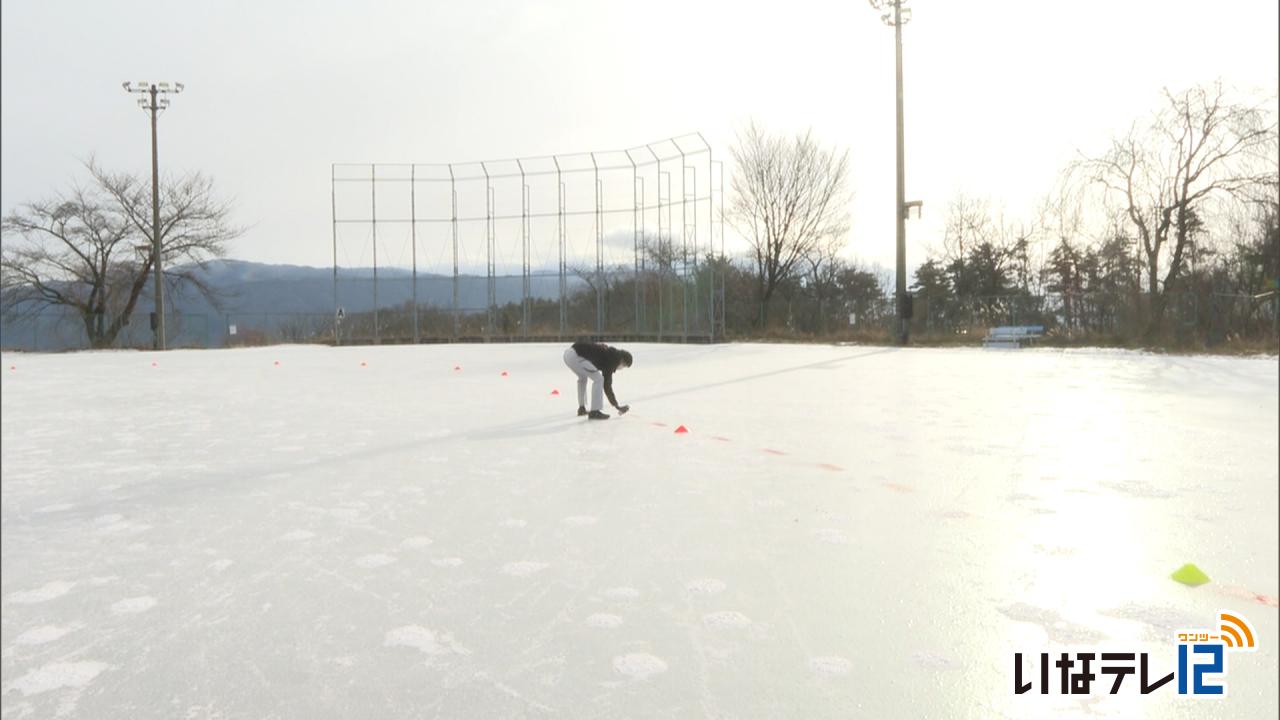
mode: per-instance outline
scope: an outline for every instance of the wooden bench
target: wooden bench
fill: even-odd
[[[994,348],[1015,349],[1034,344],[1036,340],[1043,338],[1044,334],[1044,327],[1037,325],[1032,326],[1004,326],[991,328],[983,341],[983,348]]]

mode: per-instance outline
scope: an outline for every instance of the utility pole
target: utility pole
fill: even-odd
[[[159,211],[157,124],[157,112],[168,107],[169,100],[161,95],[180,93],[184,88],[183,83],[162,82],[155,84],[142,81],[137,83],[127,82],[121,84],[127,92],[145,95],[138,102],[139,106],[150,113],[151,124],[153,221],[152,226],[152,244],[155,310],[153,324],[153,330],[155,334],[154,344],[155,350],[166,350],[163,281],[163,273]]]
[[[896,115],[896,200],[895,204],[896,228],[896,272],[895,295],[898,325],[896,335],[898,344],[905,345],[909,339],[910,322],[913,308],[911,298],[908,294],[906,278],[905,224],[910,208],[915,207],[918,211],[922,204],[918,201],[906,202],[905,197],[902,46],[902,26],[911,19],[911,9],[902,7],[908,0],[869,0],[870,5],[878,11],[883,11],[881,20],[895,29]]]

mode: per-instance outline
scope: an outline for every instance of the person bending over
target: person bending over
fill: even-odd
[[[564,361],[577,377],[577,396],[579,404],[577,414],[595,420],[609,419],[609,415],[602,412],[603,396],[607,395],[609,402],[622,415],[630,409],[628,405],[618,405],[612,387],[612,375],[621,369],[632,365],[632,356],[629,352],[600,343],[588,342],[577,342],[564,352]],[[586,408],[586,389],[588,380],[592,381],[592,401],[590,412]]]

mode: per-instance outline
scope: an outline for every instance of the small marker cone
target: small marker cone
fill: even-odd
[[[158,363],[153,361],[151,364],[152,367],[158,367]]]
[[[460,365],[455,365],[453,369],[455,370],[453,371],[460,371],[461,369]]]
[[[501,376],[503,377],[507,377],[508,376],[508,372],[504,370],[504,371],[501,372]]]
[[[367,367],[367,363],[363,361],[360,364],[361,367]]]
[[[273,362],[275,366],[279,366],[281,364],[280,361],[277,360]]]
[[[679,425],[674,432],[676,434],[686,434],[690,431],[683,425]]]
[[[1201,570],[1195,565],[1191,563],[1187,563],[1172,573],[1170,577],[1174,580],[1183,584],[1194,587],[1209,582],[1210,578]]]
[[[558,390],[559,389],[553,389],[550,394],[550,395],[554,396],[558,396],[560,394]]]
[[[16,367],[15,365],[11,365],[10,370],[12,371],[16,371]]]

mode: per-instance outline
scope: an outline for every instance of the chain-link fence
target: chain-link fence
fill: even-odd
[[[485,306],[488,278],[461,276],[457,279],[459,306],[452,304],[453,278],[419,277],[415,289],[409,279],[380,279],[378,305],[361,293],[358,280],[340,286],[357,292],[339,296],[338,311],[283,311],[291,307],[323,308],[334,303],[327,287],[317,294],[314,283],[276,282],[267,294],[262,287],[231,300],[242,304],[283,308],[272,312],[237,310],[166,313],[169,348],[211,348],[255,346],[286,343],[389,344],[483,341],[544,341],[586,338],[705,342],[723,336],[723,289],[716,285],[711,268],[690,263],[687,269],[638,273],[628,269],[574,277],[561,295],[556,276],[525,297],[520,276],[495,277],[497,305]],[[73,312],[48,309],[40,313],[0,319],[0,346],[9,350],[56,351],[91,349],[85,318]],[[146,310],[134,313],[109,348],[150,349],[155,339]]]
[[[765,314],[749,287],[730,285],[727,292],[720,275],[705,263],[687,274],[621,271],[605,273],[602,287],[577,277],[562,298],[556,288],[541,289],[526,299],[519,290],[521,277],[497,277],[501,305],[483,305],[486,278],[460,278],[460,297],[480,297],[455,309],[449,301],[397,302],[398,296],[412,297],[412,288],[396,288],[397,281],[380,281],[393,304],[340,306],[342,312],[175,312],[166,316],[170,348],[222,348],[290,343],[391,344],[450,342],[556,341],[585,338],[694,342],[780,337],[820,340],[854,339],[891,343],[895,317],[890,297],[818,297],[809,293],[776,296]],[[1042,325],[1050,338],[1071,342],[1129,343],[1155,340],[1172,345],[1210,347],[1239,340],[1276,343],[1280,318],[1280,296],[1274,293],[1261,295],[1183,293],[1158,299],[1139,293],[1094,293],[966,297],[915,295],[910,333],[917,342],[977,342],[991,327],[1005,325]],[[0,346],[7,350],[56,351],[90,348],[85,319],[73,313],[48,310],[40,314],[0,320]],[[111,348],[151,349],[154,337],[145,310],[123,327]],[[302,290],[281,282],[280,297],[300,296]],[[418,283],[445,283],[451,292],[452,278],[420,278]],[[1163,320],[1153,328],[1150,319],[1158,310]],[[427,287],[419,287],[419,299],[432,297]],[[314,307],[327,301],[324,297],[307,304]]]
[[[1158,338],[1179,345],[1217,345],[1231,340],[1246,339],[1274,342],[1280,333],[1280,297],[1275,294],[1250,295],[1221,293],[1196,294],[1184,293],[1158,298],[1142,293],[1093,293],[1087,294],[1006,295],[962,298],[918,296],[913,300],[912,334],[918,337],[939,339],[949,337],[982,334],[990,327],[1006,325],[1041,325],[1049,336],[1069,340],[1132,340]]]
[[[0,349],[51,352],[90,349],[91,344],[86,326],[87,319],[76,313],[51,309],[37,313],[8,318],[0,318]],[[166,313],[167,345],[171,348],[206,348],[221,346],[213,340],[219,334],[220,318],[207,313]],[[134,314],[128,324],[124,325],[109,347],[117,349],[151,349],[154,345],[154,333],[149,324],[149,312]]]

